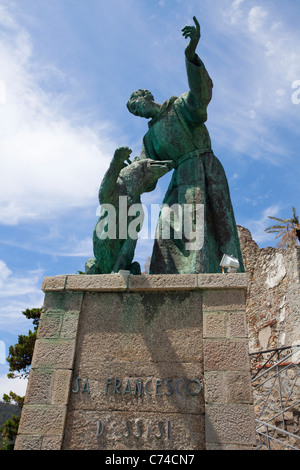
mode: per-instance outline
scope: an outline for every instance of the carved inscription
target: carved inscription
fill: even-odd
[[[186,396],[199,396],[202,390],[202,385],[199,379],[187,379],[179,378],[173,379],[169,378],[165,379],[159,379],[152,378],[145,380],[139,378],[123,379],[116,377],[111,377],[106,379],[104,389],[105,395],[118,395],[140,397],[144,395],[149,397],[154,396],[158,397],[161,396],[170,397],[174,395],[181,397]],[[82,379],[78,376],[75,380],[75,388],[71,391],[74,393],[90,393],[90,387],[88,378]]]
[[[169,440],[171,437],[171,422],[159,420],[155,422],[154,421],[146,422],[140,419],[135,420],[127,420],[124,424],[124,428],[119,436],[115,436],[116,439],[127,439],[131,437],[138,439],[145,438],[150,440],[153,436],[157,439],[165,439]],[[108,428],[107,424],[102,420],[99,419],[97,422],[96,433],[96,437],[99,438],[107,432]]]
[[[133,398],[134,402],[142,398],[151,400],[165,397],[169,400],[173,398],[177,400],[197,400],[202,391],[202,386],[201,381],[197,378],[157,378],[153,377],[149,378],[131,377],[122,378],[118,377],[111,377],[103,378],[100,383],[85,377],[78,377],[74,380],[72,392],[75,394],[91,396],[95,393],[99,396],[99,392],[105,397],[116,397]],[[172,422],[168,419],[163,420],[163,415],[156,419],[138,418],[133,418],[116,422],[102,418],[100,413],[99,418],[95,424],[95,430],[96,438],[100,440],[110,438],[117,440],[129,441],[133,439],[143,441],[162,440],[167,442],[173,439],[172,432]]]

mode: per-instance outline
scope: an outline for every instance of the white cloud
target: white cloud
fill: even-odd
[[[19,334],[21,329],[29,329],[30,325],[25,316],[20,313],[28,308],[41,307],[43,302],[44,295],[41,289],[42,270],[29,271],[19,274],[13,273],[1,259],[0,261],[0,329],[3,335],[5,331],[10,333]]]
[[[279,127],[297,135],[298,111],[297,106],[291,106],[292,96],[291,88],[293,81],[300,77],[299,30],[294,30],[280,18],[268,4],[262,7],[246,1],[229,2],[229,7],[223,14],[222,31],[223,41],[226,45],[222,51],[221,60],[215,63],[215,69],[211,72],[215,84],[214,93],[215,97],[209,109],[214,111],[208,122],[214,141],[214,135],[222,145],[240,153],[244,153],[255,158],[266,159],[275,164],[284,163],[292,143],[280,141]],[[216,58],[219,51],[213,50]]]
[[[264,22],[267,16],[267,12],[263,7],[259,6],[254,6],[250,11],[248,17],[248,25],[250,32],[254,33],[264,25]]]
[[[29,380],[21,378],[19,379],[8,379],[6,374],[4,375],[0,375],[0,400],[2,400],[3,394],[9,394],[10,391],[14,391],[13,392],[20,396],[25,396],[26,391],[27,387],[28,381]]]
[[[242,225],[250,230],[253,239],[256,243],[261,244],[266,243],[270,243],[270,246],[274,243],[274,238],[272,234],[271,235],[265,232],[265,230],[268,226],[272,225],[272,221],[267,217],[271,216],[275,216],[274,217],[278,216],[279,212],[281,208],[277,203],[268,207],[262,212],[261,216],[257,220],[249,219],[245,220]]]
[[[0,35],[0,61],[3,65],[0,74],[1,88],[0,117],[2,125],[0,131],[0,223],[11,225],[26,220],[33,220],[47,217],[50,213],[60,211],[70,207],[83,206],[95,198],[99,184],[110,159],[113,150],[116,146],[111,138],[112,124],[104,121],[92,127],[78,123],[78,113],[73,117],[71,113],[76,97],[76,91],[70,79],[64,92],[59,94],[52,90],[47,92],[40,85],[40,80],[44,75],[51,83],[51,78],[64,80],[64,74],[51,65],[37,63],[30,36],[21,26],[17,24],[7,9],[0,5],[0,24],[4,25],[4,29]]]

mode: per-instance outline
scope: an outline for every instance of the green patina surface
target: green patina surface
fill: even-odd
[[[100,203],[108,201],[118,206],[117,195],[128,194],[128,204],[137,202],[143,192],[153,190],[158,179],[171,168],[170,161],[174,167],[173,176],[163,202],[163,208],[177,208],[177,214],[185,214],[185,208],[189,206],[190,222],[190,234],[194,233],[197,241],[196,248],[191,249],[189,243],[192,239],[186,234],[184,217],[169,216],[168,222],[170,232],[168,237],[164,237],[164,229],[168,212],[162,209],[158,220],[157,237],[154,244],[150,267],[150,274],[221,273],[220,262],[224,254],[232,255],[240,261],[240,272],[244,272],[242,257],[227,179],[222,165],[213,153],[209,134],[205,124],[207,117],[207,108],[212,96],[213,83],[202,61],[195,52],[200,38],[200,25],[194,16],[195,26],[187,26],[182,31],[184,37],[190,39],[185,51],[186,67],[189,90],[179,97],[172,97],[161,105],[155,102],[151,93],[146,90],[139,90],[131,95],[127,107],[132,114],[149,119],[149,129],[144,137],[141,155],[130,165],[124,168],[124,160],[129,157],[130,151],[116,153],[100,189]],[[132,273],[137,272],[132,264],[136,244],[136,240],[107,240],[99,242],[99,238],[94,231],[94,250],[96,261],[89,270],[104,273],[116,272],[120,269],[130,269]],[[151,164],[151,162],[161,163],[161,167]]]

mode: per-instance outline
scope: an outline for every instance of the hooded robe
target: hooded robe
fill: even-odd
[[[150,274],[221,273],[220,262],[224,253],[239,259],[241,273],[244,270],[237,229],[226,176],[223,167],[212,151],[210,136],[204,123],[207,119],[207,107],[212,97],[213,84],[200,58],[196,55],[193,62],[186,60],[187,76],[190,90],[179,97],[172,97],[163,104],[158,115],[149,122],[149,129],[143,140],[143,150],[140,158],[150,158],[156,160],[174,160],[175,169],[160,212],[150,267]],[[169,208],[175,208],[173,213]]]

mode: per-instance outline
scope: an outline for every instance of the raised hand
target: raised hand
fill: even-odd
[[[127,161],[130,165],[131,162],[129,158],[132,152],[132,151],[130,148],[126,147],[120,147],[115,151],[114,156],[114,158],[118,160],[123,162]]]
[[[196,26],[185,26],[182,30],[182,35],[186,38],[184,39],[190,38],[190,41],[188,45],[185,50],[185,54],[187,59],[192,61],[195,55],[196,49],[201,36],[200,25],[196,17],[194,15],[193,20]]]

